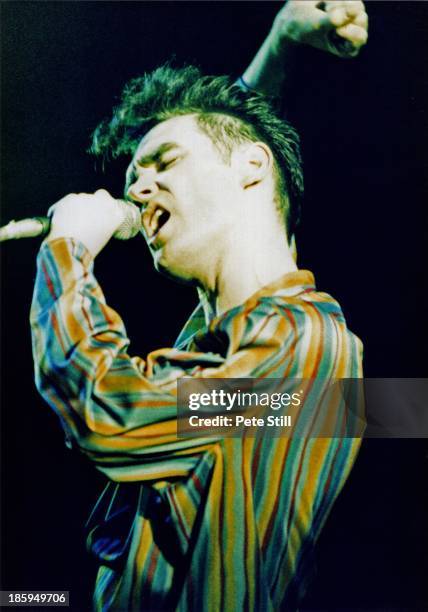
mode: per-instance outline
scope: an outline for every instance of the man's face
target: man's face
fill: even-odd
[[[150,249],[157,269],[183,281],[205,281],[212,278],[221,262],[234,235],[239,229],[239,211],[238,200],[242,193],[238,173],[234,167],[224,162],[209,137],[201,131],[192,115],[171,118],[157,125],[142,139],[128,169],[126,187],[127,197],[140,206],[142,211],[143,233]]]

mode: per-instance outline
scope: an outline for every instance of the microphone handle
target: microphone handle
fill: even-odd
[[[51,221],[50,217],[42,217],[37,217],[29,218],[18,221],[12,221],[0,228],[0,242],[8,240],[34,237],[46,235],[50,229]],[[117,201],[123,213],[123,221],[115,233],[114,237],[122,240],[126,240],[135,236],[141,230],[141,219],[139,209],[133,204],[119,200]]]
[[[50,218],[46,217],[34,217],[32,218],[25,219],[18,221],[11,220],[7,225],[0,228],[0,242],[12,239],[35,237],[42,235],[46,235],[49,231],[50,227]]]

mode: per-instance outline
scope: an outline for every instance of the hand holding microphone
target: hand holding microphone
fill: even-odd
[[[48,241],[63,237],[73,238],[83,243],[94,257],[100,252],[113,235],[120,239],[128,239],[135,236],[141,228],[141,218],[139,209],[134,205],[121,200],[116,200],[105,190],[99,190],[93,194],[80,193],[67,195],[51,208],[52,213],[51,217],[41,217],[11,223],[0,229],[0,241],[10,239],[48,234],[45,240]]]

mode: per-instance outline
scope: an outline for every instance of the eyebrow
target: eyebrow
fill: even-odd
[[[136,170],[136,166],[144,166],[159,163],[163,155],[175,148],[180,148],[179,144],[175,142],[168,142],[160,144],[153,152],[139,157],[128,167],[124,189],[124,199],[129,200],[128,191],[129,187],[136,179],[137,172]]]
[[[159,161],[163,155],[172,149],[177,148],[180,146],[178,143],[172,142],[167,142],[162,144],[156,149],[152,152],[137,158],[136,165],[141,166],[149,165],[155,163],[159,162]]]

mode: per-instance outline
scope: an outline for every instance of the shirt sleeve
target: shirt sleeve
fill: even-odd
[[[248,92],[252,92],[256,90],[253,88],[244,80],[243,75],[240,75],[235,82],[235,84],[241,88],[243,90]]]
[[[192,470],[201,454],[219,440],[213,439],[178,439],[177,434],[177,381],[182,377],[231,378],[278,375],[286,369],[295,335],[292,327],[279,317],[262,301],[229,311],[201,342],[196,351],[181,351],[173,348],[154,351],[144,359],[128,356],[129,341],[123,322],[117,313],[108,306],[93,273],[93,259],[82,244],[69,239],[58,239],[42,246],[38,259],[38,268],[31,312],[31,321],[36,384],[40,393],[59,416],[68,437],[113,480],[140,480],[183,475]],[[220,350],[210,352],[204,344],[211,333]]]

